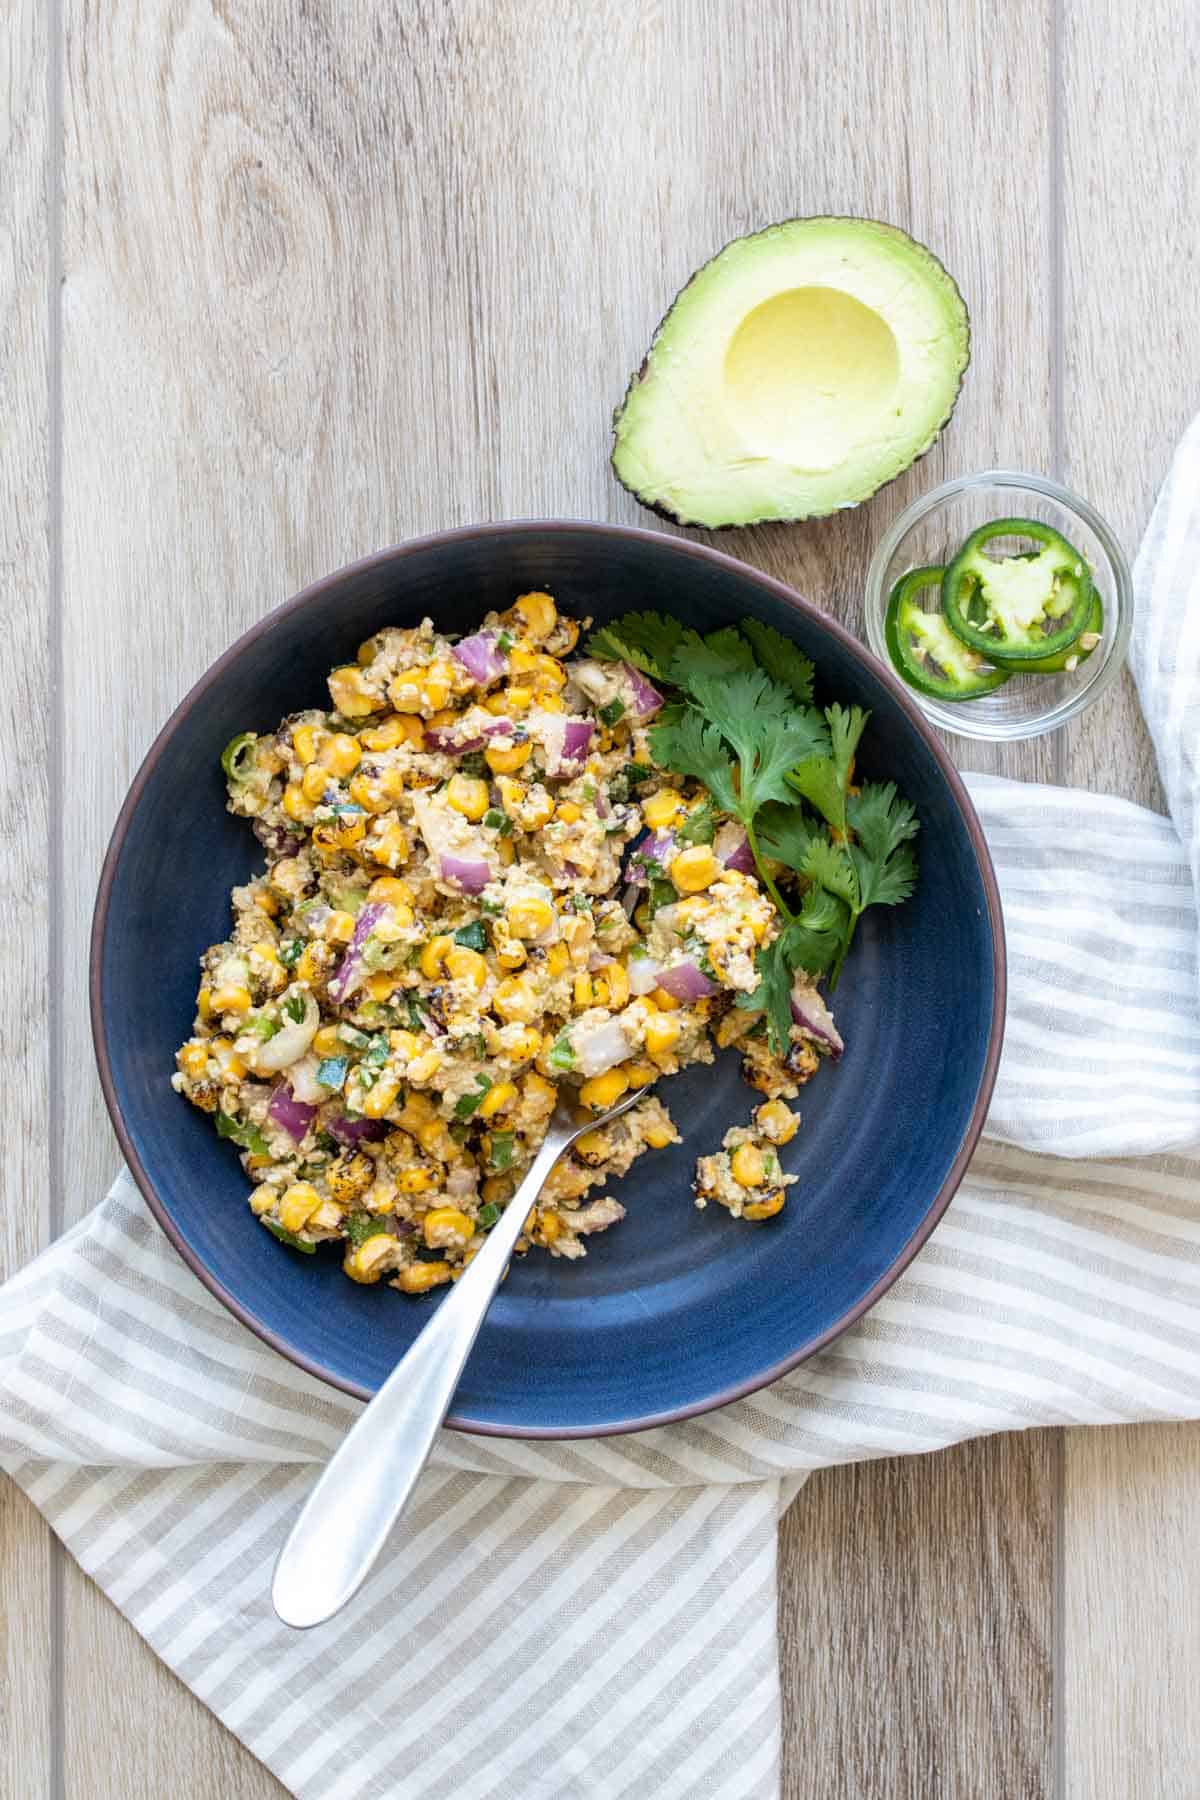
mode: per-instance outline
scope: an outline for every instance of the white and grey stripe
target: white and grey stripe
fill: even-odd
[[[554,1444],[444,1437],[397,1543],[350,1610],[308,1635],[287,1632],[269,1609],[268,1570],[302,1494],[358,1407],[280,1361],[230,1317],[175,1257],[125,1175],[99,1209],[0,1294],[0,1457],[92,1576],[166,1661],[295,1793],[316,1800],[641,1800],[770,1800],[779,1781],[774,1562],[776,1518],[814,1467],[932,1449],[975,1434],[1039,1425],[1197,1417],[1200,1405],[1200,1161],[1152,1154],[1200,1144],[1200,993],[1197,970],[1200,689],[1200,425],[1185,440],[1139,561],[1135,666],[1176,824],[1114,799],[969,777],[996,861],[1006,913],[1010,963],[1009,1027],[988,1133],[955,1202],[925,1251],[863,1322],[782,1382],[714,1415],[626,1439]],[[446,1730],[446,1695],[472,1697]]]

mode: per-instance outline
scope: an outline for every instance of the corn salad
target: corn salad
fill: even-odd
[[[529,592],[456,643],[426,620],[413,629],[383,629],[329,676],[330,707],[295,713],[270,735],[241,734],[224,751],[230,810],[250,821],[268,856],[265,871],[234,891],[232,933],[204,953],[193,1033],[178,1051],[174,1085],[241,1150],[253,1214],[277,1237],[302,1253],[337,1241],[348,1277],[418,1295],[456,1279],[482,1242],[538,1148],[563,1084],[599,1114],[632,1088],[646,1097],[614,1124],[583,1135],[551,1175],[517,1247],[579,1258],[588,1235],[622,1218],[623,1206],[600,1191],[644,1153],[680,1141],[653,1084],[727,1044],[741,1047],[747,1079],[779,1110],[818,1066],[813,1041],[798,1025],[784,1058],[769,1053],[761,1014],[741,1006],[756,986],[755,952],[778,933],[776,908],[723,832],[699,829],[704,789],[655,769],[647,729],[662,698],[630,667],[572,656],[581,630],[546,593]],[[730,1209],[751,1220],[780,1211],[788,1178],[779,1178]],[[760,1125],[732,1153],[758,1142]]]

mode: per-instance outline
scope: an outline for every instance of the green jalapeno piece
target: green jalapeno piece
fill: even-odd
[[[1093,588],[1092,606],[1084,630],[1075,641],[1054,655],[1011,665],[1011,673],[1048,674],[1071,673],[1088,659],[1101,642],[1104,623],[1103,603],[1098,592]],[[995,657],[998,666],[1006,666],[1003,658]]]
[[[984,656],[1002,658],[1010,671],[1055,655],[1073,644],[1087,626],[1094,592],[1088,567],[1082,555],[1057,532],[1039,521],[1009,518],[993,521],[972,533],[944,573],[941,604],[948,624],[957,637]],[[983,546],[1001,537],[1031,538],[1040,547],[1035,553],[996,558],[986,555]]]
[[[945,571],[940,565],[912,569],[896,583],[890,595],[885,622],[885,637],[891,661],[907,684],[923,694],[949,702],[965,701],[996,690],[1009,679],[1009,671],[988,666],[981,655],[954,635],[941,611],[924,611],[920,596],[929,589],[940,589]]]

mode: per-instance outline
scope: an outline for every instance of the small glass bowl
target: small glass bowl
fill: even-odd
[[[953,704],[908,689],[929,720],[947,731],[978,740],[1016,740],[1037,736],[1061,727],[1097,700],[1117,678],[1126,657],[1132,625],[1133,593],[1125,556],[1109,527],[1088,504],[1049,479],[1013,471],[991,470],[946,482],[912,503],[897,519],[876,549],[868,574],[865,615],[868,640],[874,653],[891,668],[884,627],[889,597],[896,582],[912,568],[950,562],[968,535],[983,524],[1005,517],[1028,518],[1049,525],[1085,556],[1105,611],[1102,642],[1075,671],[1054,675],[1015,675],[995,692]]]

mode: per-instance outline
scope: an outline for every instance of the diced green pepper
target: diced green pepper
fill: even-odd
[[[624,716],[626,709],[625,702],[618,698],[614,699],[598,709],[598,716],[603,724],[608,727],[612,727]]]
[[[316,1072],[316,1078],[319,1083],[333,1091],[339,1091],[343,1086],[348,1072],[349,1064],[348,1059],[344,1057],[326,1058],[319,1062]]]
[[[462,1095],[455,1104],[454,1110],[456,1118],[463,1120],[471,1118],[492,1084],[488,1077],[479,1074],[477,1078],[477,1091],[472,1094]]]
[[[488,942],[486,932],[481,920],[474,920],[454,932],[454,942],[482,953],[488,948]]]
[[[315,1254],[316,1247],[315,1243],[308,1242],[297,1235],[285,1229],[268,1218],[263,1217],[261,1221],[272,1234],[283,1243],[307,1255]]]
[[[257,743],[257,734],[249,731],[237,735],[228,742],[221,754],[220,760],[222,768],[230,781],[240,784],[249,778],[253,764],[253,750]]]
[[[350,1214],[346,1221],[346,1233],[351,1246],[356,1249],[371,1237],[387,1234],[387,1227],[384,1219],[363,1211],[357,1211]]]

